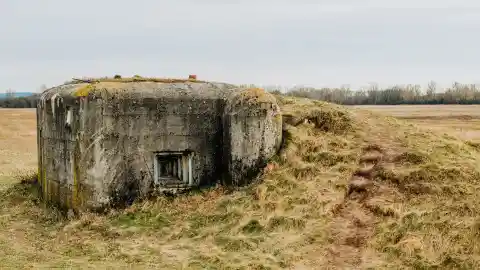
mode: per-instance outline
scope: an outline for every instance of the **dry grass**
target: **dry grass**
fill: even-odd
[[[18,170],[22,171],[26,168],[31,169],[35,169],[37,157],[36,154],[37,149],[36,140],[36,118],[35,109],[0,109],[0,177],[5,176],[9,176],[17,173]]]
[[[355,107],[369,110],[402,119],[407,119],[411,122],[423,127],[427,127],[437,132],[447,133],[449,134],[465,140],[469,140],[480,143],[480,105],[410,105],[392,106],[388,105],[384,106],[375,106],[353,106]]]
[[[471,269],[480,268],[480,192],[480,148],[475,144],[420,128],[405,121],[379,115],[360,109],[353,109],[302,99],[281,98],[283,111],[288,122],[285,145],[278,157],[269,164],[256,185],[232,192],[216,188],[175,198],[163,198],[137,203],[127,209],[102,216],[87,213],[70,220],[42,204],[36,197],[34,184],[7,184],[1,192],[0,211],[1,221],[0,242],[0,266],[16,268],[51,268],[55,267],[96,268],[135,266],[139,268],[246,269],[273,269],[284,268],[317,269],[373,268],[388,269],[408,268]],[[33,169],[35,137],[30,135],[30,160],[21,161],[26,170]],[[21,154],[26,146],[10,141],[12,153]],[[34,130],[34,113],[30,125],[27,129]],[[2,166],[2,170],[8,171],[16,166]],[[0,111],[2,122],[5,111]]]

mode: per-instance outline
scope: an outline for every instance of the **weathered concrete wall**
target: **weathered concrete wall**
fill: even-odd
[[[104,127],[103,132],[105,149],[116,149],[107,156],[107,163],[113,165],[104,179],[108,185],[109,192],[115,200],[124,201],[134,197],[146,195],[152,188],[154,172],[154,154],[160,152],[172,152],[193,151],[193,178],[194,186],[209,184],[215,180],[221,178],[222,160],[222,118],[224,107],[224,100],[218,98],[224,89],[220,88],[215,92],[205,93],[205,91],[215,89],[214,85],[204,89],[163,89],[163,91],[150,91],[156,84],[144,84],[142,92],[130,91],[126,85],[121,86],[128,91],[120,93],[107,88],[102,94],[102,99],[106,101],[104,108]]]
[[[280,110],[274,97],[260,89],[246,89],[234,93],[228,100],[223,120],[224,122],[224,160],[226,167],[224,180],[224,184],[238,186],[248,184],[252,179],[273,155],[274,156],[280,147],[282,139],[282,120]]]
[[[51,89],[44,92],[37,108],[39,155],[39,176],[45,198],[70,208],[100,208],[111,204],[124,202],[147,194],[155,188],[155,159],[157,152],[191,152],[192,168],[192,182],[185,185],[204,185],[220,182],[230,185],[244,185],[259,171],[259,167],[278,150],[281,140],[281,116],[274,98],[261,90],[236,89],[229,84],[184,82],[169,83],[147,82],[102,82],[94,84],[73,84]],[[172,188],[161,183],[156,188]]]
[[[76,203],[74,197],[74,192],[79,189],[74,187],[74,153],[78,151],[77,136],[78,122],[82,120],[78,116],[79,106],[73,98],[70,99],[62,97],[64,92],[70,92],[76,87],[72,86],[63,86],[58,89],[47,91],[43,93],[37,108],[37,120],[38,130],[37,134],[39,162],[38,176],[42,189],[42,194],[47,200],[56,202],[67,207],[76,207]],[[69,107],[72,110],[73,124],[70,128],[65,128],[66,114]]]

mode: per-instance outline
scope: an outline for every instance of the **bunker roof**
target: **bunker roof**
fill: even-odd
[[[141,82],[147,82],[170,83],[183,83],[187,82],[200,83],[206,83],[206,81],[198,80],[196,79],[196,75],[191,75],[187,78],[170,78],[148,77],[144,77],[137,75],[130,77],[122,77],[117,75],[113,77],[86,78],[74,78],[70,81],[69,81],[64,84],[86,83],[90,83],[111,82],[118,83]]]
[[[238,87],[232,84],[197,80],[195,75],[191,75],[187,78],[169,78],[147,77],[136,76],[124,78],[118,76],[114,77],[90,78],[75,78],[59,86],[48,89],[42,94],[44,99],[50,98],[57,94],[62,97],[86,97],[91,93],[101,97],[115,96],[117,98],[168,98],[191,99],[216,99],[225,98]]]

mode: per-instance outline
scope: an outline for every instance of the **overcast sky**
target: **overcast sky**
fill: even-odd
[[[34,91],[42,84],[53,86],[71,78],[84,76],[129,75],[181,77],[196,73],[200,79],[238,83],[254,83],[264,85],[340,86],[345,83],[357,88],[374,81],[382,85],[414,83],[426,84],[430,79],[449,86],[454,80],[466,83],[480,83],[480,1],[476,0],[267,0],[140,0],[133,1],[118,0],[0,0],[0,93],[10,88],[16,91]]]

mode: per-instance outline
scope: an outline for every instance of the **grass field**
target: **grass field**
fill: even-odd
[[[475,141],[480,142],[480,106],[365,106],[347,108],[301,99],[282,98],[282,111],[294,116],[287,129],[288,139],[280,154],[261,176],[261,183],[229,193],[217,188],[172,199],[163,198],[137,203],[125,210],[114,211],[104,216],[87,213],[69,219],[36,199],[34,185],[20,183],[16,175],[28,175],[36,171],[35,110],[0,109],[0,267],[13,269],[36,268],[104,269],[108,268],[193,269],[363,269],[367,268],[386,269],[480,269],[480,147]],[[410,119],[396,119],[381,114]]]
[[[399,105],[401,106],[390,105],[382,106],[354,106],[358,108],[362,108],[403,119],[407,119],[420,126],[429,128],[436,131],[450,134],[466,140],[470,140],[480,142],[480,105]]]
[[[0,185],[5,185],[7,180],[12,179],[11,176],[31,170],[35,171],[36,169],[37,150],[36,141],[36,118],[34,109],[0,109],[0,177],[2,181]]]

